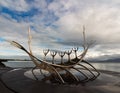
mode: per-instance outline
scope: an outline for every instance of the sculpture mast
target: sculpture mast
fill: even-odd
[[[84,51],[86,47],[84,46],[86,46],[86,42],[85,31],[85,26],[83,24],[83,39],[84,45],[83,43]]]
[[[30,28],[29,26],[28,31],[28,44],[30,53],[32,54],[31,45],[31,40],[32,38]]]

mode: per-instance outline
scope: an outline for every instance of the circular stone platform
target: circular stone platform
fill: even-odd
[[[31,73],[31,69],[16,69],[12,70],[7,72],[8,73],[3,74],[1,78],[2,78],[3,82],[10,88],[14,90],[18,93],[43,93],[41,92],[46,93],[120,93],[120,81],[119,79],[120,77],[116,75],[113,75],[113,72],[105,74],[107,72],[105,71],[104,71],[105,73],[101,73],[101,74],[96,80],[86,83],[87,84],[83,86],[81,85],[55,85],[47,83],[41,81],[37,81],[33,79],[33,77]],[[36,71],[38,74],[37,70]]]
[[[50,73],[48,71],[45,71],[45,70],[41,70],[42,71],[42,73],[40,72],[40,69],[36,69],[34,70],[34,74],[32,73],[32,70],[29,70],[25,72],[24,74],[26,77],[33,79],[33,80],[36,80],[36,77],[39,81],[42,81],[42,79],[45,79],[45,76],[50,76]],[[73,73],[76,77],[78,77],[80,80],[85,80],[85,77],[80,72],[74,70],[68,70]],[[93,75],[89,71],[86,71],[86,70],[81,70],[83,72],[86,73],[86,74],[88,77],[93,77]],[[51,83],[51,81],[50,80],[46,80],[46,83]],[[61,73],[65,74],[63,70]],[[69,76],[68,76],[67,81],[69,79]],[[93,73],[96,74],[96,72]],[[44,73],[44,75],[42,73]],[[44,75],[46,75],[44,76]],[[55,83],[54,84],[55,84]],[[72,84],[73,84],[73,83]]]

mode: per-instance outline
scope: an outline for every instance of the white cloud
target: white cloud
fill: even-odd
[[[86,32],[88,36],[89,40],[92,36],[92,39],[94,39],[98,42],[100,43],[103,42],[109,43],[110,42],[119,42],[119,40],[120,34],[119,36],[120,30],[119,26],[120,24],[120,16],[119,9],[117,8],[113,8],[115,7],[111,8],[106,6],[107,7],[101,6],[99,7],[92,7],[92,8],[90,7],[86,9],[82,12],[81,11],[79,12],[80,11],[75,12],[71,12],[71,14],[67,15],[64,16],[60,18],[61,19],[57,21],[57,25],[61,26],[60,27],[60,30],[63,31],[64,34],[66,39],[79,37],[79,36],[81,33],[82,29],[82,25],[85,25],[86,27],[87,32],[86,30]],[[106,37],[109,36],[110,38]],[[68,37],[71,36],[73,37]],[[64,36],[63,37],[64,39]]]
[[[35,29],[30,29],[32,30],[33,40],[33,49],[36,54],[37,54],[37,49],[41,51],[44,47],[49,48],[53,48],[53,49],[57,48],[61,48],[70,43],[73,42],[81,43],[83,41],[82,34],[82,26],[85,25],[86,29],[86,33],[87,39],[88,41],[92,40],[96,40],[97,45],[92,48],[88,53],[88,57],[89,56],[95,57],[108,54],[112,55],[118,53],[119,55],[119,48],[113,46],[118,45],[119,47],[120,39],[120,11],[119,13],[120,7],[119,8],[120,1],[118,0],[74,0],[56,0],[49,4],[46,3],[45,0],[36,0],[32,3],[28,3],[24,0],[15,1],[11,0],[2,0],[1,2],[0,0],[0,5],[17,11],[27,11],[32,8],[36,8],[37,9],[41,12],[31,17],[32,21],[28,23],[24,22],[25,21],[19,22],[16,21],[16,20],[5,14],[4,15],[0,15],[0,25],[1,29],[0,32],[1,32],[0,36],[6,39],[15,40],[20,42],[25,45],[26,48],[27,46],[27,30],[29,25],[33,25]],[[47,21],[42,21],[45,17],[48,12],[53,12],[55,16],[57,16],[59,19],[51,23],[52,24],[58,27],[55,27],[57,28],[50,26],[47,27],[43,24]],[[104,44],[105,46],[102,45]],[[38,54],[40,53],[39,51]]]
[[[0,27],[2,27],[2,29],[0,31],[1,32],[0,36],[6,39],[9,39],[14,40],[12,39],[17,40],[19,41],[21,38],[21,41],[24,41],[25,35],[26,35],[29,24],[25,23],[18,23],[17,21],[13,20],[11,20],[12,18],[7,19],[2,16],[0,16]]]

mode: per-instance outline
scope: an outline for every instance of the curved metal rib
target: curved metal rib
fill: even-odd
[[[37,67],[36,65],[34,68],[33,67],[31,71],[35,79],[38,80],[38,79],[34,73],[34,69],[38,68]]]
[[[96,79],[96,77],[92,71],[85,66],[79,63],[80,64],[76,64],[80,66],[81,66],[86,70],[90,72],[93,76],[92,78],[91,76],[91,81],[93,78],[93,81],[95,77]],[[71,63],[74,63],[72,60]],[[78,69],[78,68],[77,67],[77,69]]]
[[[41,76],[42,74],[45,78],[47,76],[42,72],[41,68],[39,68],[40,70]]]
[[[48,65],[57,75],[61,82],[64,84],[65,82],[57,70],[52,66]]]
[[[86,61],[84,60],[80,61],[84,63],[85,63],[92,67],[94,70],[95,72],[96,70],[97,74],[96,79],[100,74],[100,72],[92,65]]]
[[[82,64],[78,64],[78,65],[83,67],[93,75],[93,77],[91,77],[91,80],[95,78],[96,78],[96,77],[92,71],[83,65]]]
[[[85,78],[84,80],[80,80],[84,82],[85,81],[86,83],[89,79],[87,75],[86,75],[81,71],[74,67],[72,68],[74,69],[82,74]]]
[[[69,73],[78,83],[79,81],[79,79],[72,73],[66,68],[60,68],[62,69]]]

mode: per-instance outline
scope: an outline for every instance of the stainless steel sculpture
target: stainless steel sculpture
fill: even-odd
[[[62,51],[54,51],[49,49],[45,50],[43,50],[44,56],[44,60],[39,59],[35,56],[33,55],[31,47],[31,41],[30,28],[28,32],[29,32],[29,38],[28,43],[29,47],[29,51],[26,49],[20,44],[15,41],[10,41],[11,44],[24,51],[28,54],[32,61],[35,65],[35,66],[36,67],[32,68],[32,72],[34,76],[36,79],[37,81],[38,79],[36,75],[35,75],[34,71],[36,68],[40,69],[41,74],[45,77],[44,78],[43,80],[50,80],[55,83],[64,84],[74,84],[85,83],[89,81],[95,80],[100,74],[98,70],[92,65],[88,62],[84,60],[84,58],[87,52],[89,47],[90,47],[90,44],[87,44],[85,38],[85,28],[83,28],[84,45],[83,46],[84,50],[83,51],[80,55],[77,54],[78,48],[79,47],[73,48],[69,51],[64,52]],[[61,61],[60,63],[56,63],[55,60],[54,60],[57,53],[59,53],[57,54],[61,57]],[[52,58],[52,61],[50,62],[49,63],[46,59],[46,57],[49,53],[50,54]],[[63,59],[64,55],[67,55],[68,57],[68,61],[65,61],[64,63]],[[75,74],[74,73],[72,70],[76,71],[78,73],[82,75],[79,77]],[[48,77],[42,70],[48,71],[50,74]],[[70,54],[71,56],[71,52],[72,53],[74,52],[75,57],[71,59]],[[89,66],[87,66],[83,65],[86,64]],[[85,72],[83,71],[87,71],[87,73]],[[80,78],[83,77],[83,79]],[[84,64],[82,64],[83,62]]]

